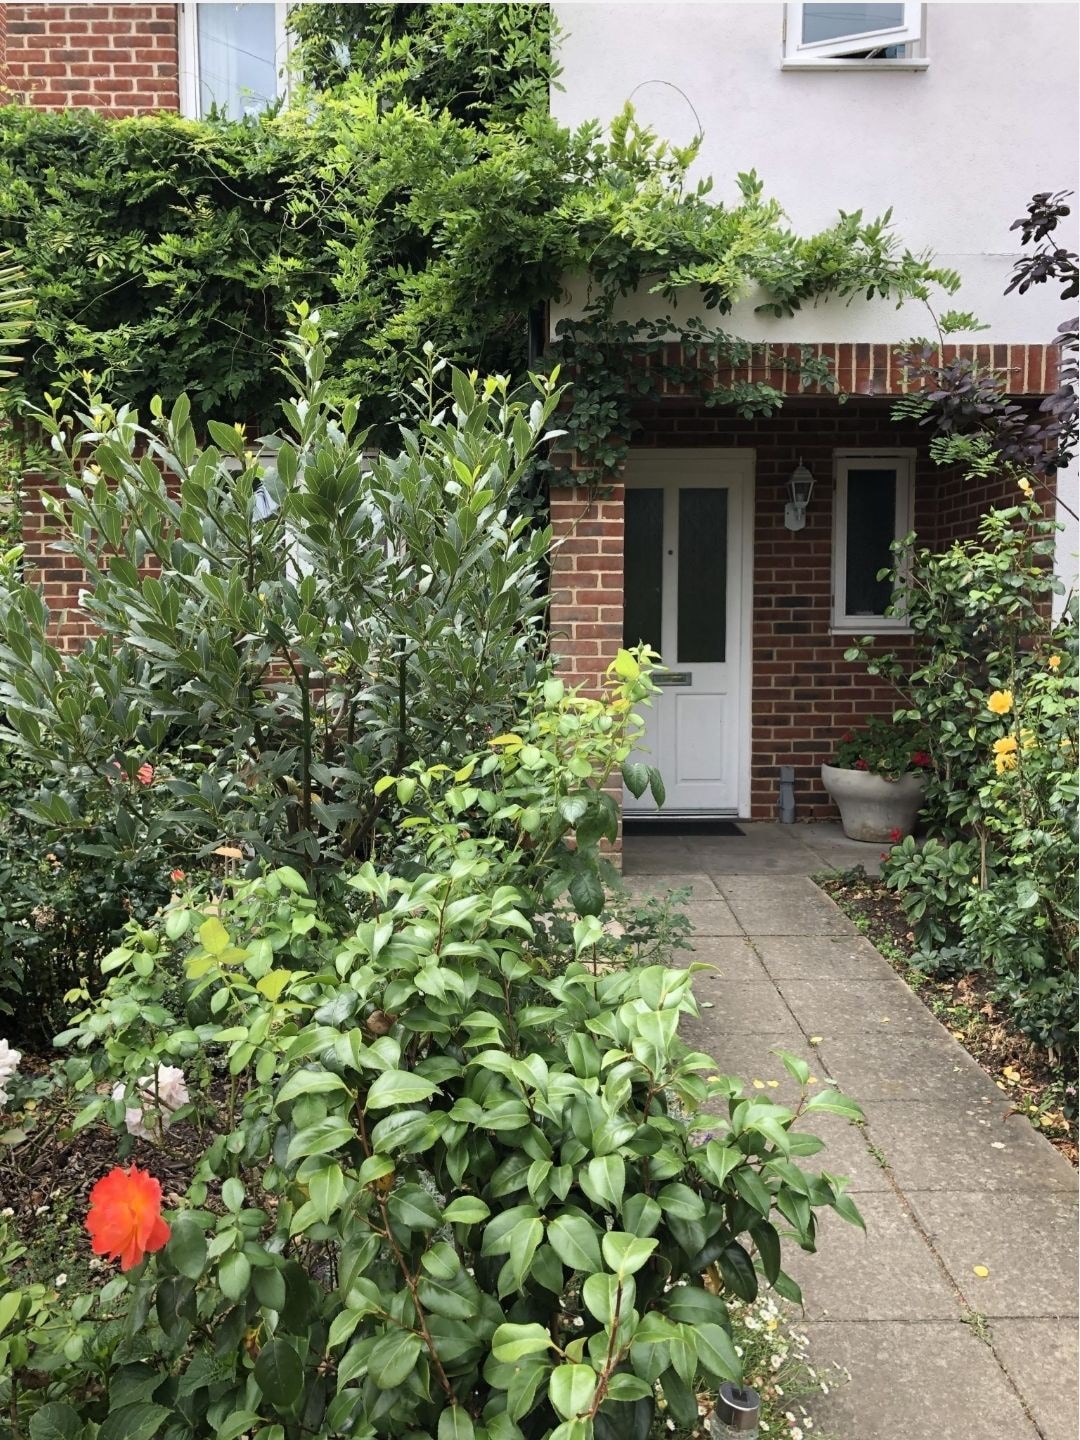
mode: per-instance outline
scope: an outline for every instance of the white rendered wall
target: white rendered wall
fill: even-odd
[[[697,132],[696,110],[705,137],[698,169],[714,178],[717,198],[736,200],[735,173],[755,169],[801,234],[828,225],[840,209],[875,216],[892,206],[898,235],[914,251],[931,248],[941,263],[962,273],[963,289],[939,307],[974,311],[990,330],[953,339],[1022,343],[1048,342],[1075,302],[1060,302],[1055,287],[1043,286],[1023,297],[1003,296],[1018,243],[1008,229],[1038,190],[1077,189],[1078,27],[1080,8],[1074,3],[928,3],[925,72],[782,71],[783,5],[774,3],[663,3],[557,3],[563,88],[551,95],[555,117],[571,126],[593,117],[607,122],[631,97],[641,120],[678,143]],[[895,308],[886,302],[820,305],[781,322],[756,316],[752,300],[739,306],[723,327],[750,340],[896,342],[931,330],[924,306]],[[583,286],[570,279],[566,303],[551,319],[580,310]],[[666,314],[670,307],[637,296],[625,314]],[[1076,248],[1076,209],[1063,236]],[[702,309],[688,296],[679,309],[688,316]]]

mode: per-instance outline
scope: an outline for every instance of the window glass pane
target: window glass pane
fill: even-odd
[[[849,615],[881,616],[890,602],[893,586],[891,580],[877,581],[877,571],[895,563],[889,547],[896,538],[895,525],[897,476],[895,471],[876,469],[861,470],[853,468],[848,471],[847,508],[845,613]]]
[[[625,554],[624,647],[646,643],[659,653],[661,649],[663,543],[663,489],[627,487],[625,495],[624,544]]]
[[[679,491],[678,637],[676,663],[723,663],[726,657],[727,521],[727,489],[686,488]]]
[[[233,119],[257,112],[274,103],[278,95],[275,7],[274,3],[199,3],[197,9],[200,106],[205,115],[214,103]]]
[[[806,44],[842,38],[902,26],[904,19],[904,5],[883,3],[808,3],[803,5],[802,43]]]

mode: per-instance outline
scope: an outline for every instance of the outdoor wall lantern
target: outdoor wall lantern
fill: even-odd
[[[800,461],[788,483],[788,501],[785,506],[784,521],[785,527],[790,531],[798,531],[805,527],[806,510],[814,487],[814,478],[806,466]]]

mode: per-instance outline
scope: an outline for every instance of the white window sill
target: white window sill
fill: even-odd
[[[813,59],[807,58],[785,58],[781,63],[782,71],[851,71],[868,72],[872,71],[909,72],[922,72],[929,68],[929,59],[923,57],[895,60],[875,60],[828,58]]]
[[[830,634],[842,636],[890,635],[910,635],[914,633],[910,625],[887,618],[868,616],[854,619],[834,620],[830,627]]]

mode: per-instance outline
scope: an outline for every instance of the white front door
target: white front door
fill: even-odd
[[[648,722],[645,749],[632,757],[659,769],[668,795],[662,814],[748,814],[749,795],[749,634],[754,458],[752,451],[657,450],[634,452],[627,470],[625,502],[624,644],[648,643],[661,653],[666,672],[655,677],[662,690],[642,712]],[[624,793],[626,811],[655,811],[649,791],[639,799]]]

